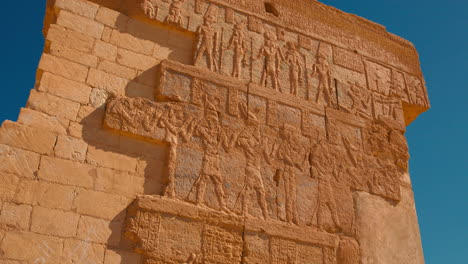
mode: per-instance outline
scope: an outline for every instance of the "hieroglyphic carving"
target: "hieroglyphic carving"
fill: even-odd
[[[317,104],[323,98],[324,104],[331,107],[335,107],[337,103],[336,100],[336,94],[332,86],[332,81],[330,68],[329,63],[327,59],[324,54],[320,53],[319,52],[316,63],[314,64],[312,74],[312,78],[317,76],[319,81],[318,85],[318,89],[315,101]]]
[[[135,216],[128,221],[126,231],[128,237],[137,242],[137,246],[138,250],[145,252],[150,252],[155,250],[158,248],[159,240],[159,234],[161,226],[161,217],[159,214],[143,211],[137,211]]]
[[[264,140],[262,137],[259,126],[259,122],[255,114],[249,111],[245,105],[242,110],[247,117],[246,121],[246,128],[242,131],[238,137],[237,144],[244,152],[246,159],[245,176],[244,185],[239,195],[242,202],[242,212],[243,216],[248,216],[250,196],[252,192],[257,195],[258,202],[260,206],[265,221],[269,220],[269,215],[267,206],[265,189],[261,173],[261,163],[264,152],[263,144]]]
[[[197,32],[198,41],[197,50],[195,58],[195,65],[197,66],[201,63],[201,59],[205,56],[207,66],[210,70],[215,71],[219,71],[219,64],[218,62],[220,54],[219,39],[219,34],[216,28],[216,24],[218,17],[217,11],[217,7],[211,4],[205,15],[203,24],[198,27]]]
[[[287,42],[287,51],[285,57],[286,62],[289,64],[290,91],[290,93],[297,96],[297,91],[300,85],[304,83],[305,68],[306,68],[304,56],[299,50],[298,44],[293,42]]]
[[[225,229],[214,226],[206,225],[203,234],[202,243],[203,263],[222,264],[236,264],[241,262],[243,243],[241,234],[233,231],[229,231]]]
[[[388,95],[391,89],[392,78],[391,69],[374,62],[370,61],[366,61],[365,65],[367,74],[368,81],[368,85],[370,90],[384,95]]]
[[[196,188],[196,204],[200,206],[204,205],[204,198],[208,182],[211,181],[214,187],[221,211],[229,212],[225,199],[225,193],[223,185],[223,177],[221,174],[219,162],[219,150],[221,143],[221,130],[217,107],[215,104],[215,99],[212,97],[205,100],[205,119],[198,126],[195,134],[201,138],[201,139],[204,150],[204,154],[201,171],[193,186]]]
[[[146,16],[147,16],[152,19],[156,19],[159,9],[157,5],[153,4],[153,1],[151,0],[144,0],[141,6]]]
[[[277,42],[277,38],[276,34],[271,31],[266,31],[264,35],[264,43],[260,49],[258,54],[257,59],[264,57],[264,65],[262,70],[261,83],[262,86],[267,87],[268,83],[268,79],[270,79],[273,89],[279,91],[280,89],[279,75],[280,69],[280,64],[283,59],[284,61],[284,56]]]
[[[370,119],[372,118],[372,94],[368,91],[361,87],[356,83],[349,83],[350,87],[348,94],[352,101],[351,109],[349,110],[351,113],[363,118]]]
[[[350,238],[344,237],[340,240],[337,253],[337,264],[360,264],[361,262],[359,245],[356,240]]]
[[[172,2],[169,9],[169,13],[164,22],[172,25],[183,27],[182,9],[181,9],[186,0],[172,0]]]
[[[332,187],[334,184],[334,180],[338,181],[336,162],[339,162],[333,154],[331,149],[325,140],[322,140],[314,147],[310,156],[311,172],[312,177],[318,180],[318,196],[317,203],[313,212],[317,217],[318,227],[323,230],[327,230],[329,232],[336,232],[340,230],[340,220],[338,216],[338,211]],[[332,223],[328,223],[327,219],[327,215],[331,216]]]
[[[182,110],[179,106],[174,105],[165,112],[160,119],[159,124],[161,127],[166,129],[166,133],[165,140],[170,144],[170,148],[168,160],[168,177],[164,195],[172,198],[176,198],[175,183],[175,174],[177,159],[177,149],[180,136],[186,143],[191,138],[196,122],[187,118]]]
[[[295,128],[285,124],[282,129],[281,133],[282,141],[278,151],[278,158],[282,163],[282,167],[276,174],[275,179],[278,187],[281,180],[283,182],[286,202],[286,221],[291,224],[298,224],[299,219],[297,209],[297,178],[302,172],[303,174],[305,159],[305,150],[299,141],[298,134]]]
[[[428,106],[428,102],[426,96],[425,90],[421,80],[416,77],[406,74],[406,79],[408,87],[410,103],[426,107]]]
[[[274,237],[270,239],[270,264],[296,264],[297,252],[296,244],[292,241],[287,240],[279,238]]]
[[[246,21],[237,21],[234,26],[233,32],[231,37],[229,41],[227,49],[234,51],[233,60],[233,65],[232,76],[236,78],[242,78],[242,71],[243,67],[247,65],[248,63],[247,59],[248,45],[247,39],[245,31],[246,25]]]

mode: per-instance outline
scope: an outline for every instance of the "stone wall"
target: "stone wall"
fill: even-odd
[[[409,42],[387,32],[384,27],[313,1],[291,1],[153,0],[49,0],[47,8],[44,31],[46,46],[38,67],[36,84],[17,122],[5,121],[0,130],[0,263],[136,263],[285,263],[339,263],[424,263],[408,170],[408,151],[404,133],[407,125],[430,106],[415,49]]]

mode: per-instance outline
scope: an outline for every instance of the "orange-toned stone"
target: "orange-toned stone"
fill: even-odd
[[[1,251],[4,252],[3,257],[12,260],[16,260],[31,263],[42,261],[45,263],[58,264],[60,263],[59,259],[62,253],[63,247],[63,240],[59,238],[28,232],[11,231],[6,234],[1,245]]]
[[[58,209],[67,211],[71,210],[73,200],[75,196],[75,187],[33,180],[23,180],[19,185],[14,200],[14,202],[22,204],[26,204],[35,206],[36,205],[53,209]]]
[[[61,10],[58,16],[57,20],[57,24],[62,26],[73,30],[90,36],[97,39],[100,39],[104,29],[104,25],[91,19],[80,16],[69,12],[64,10]]]
[[[34,174],[39,168],[40,155],[36,153],[0,144],[0,171],[1,171],[17,175],[23,177],[34,178]]]
[[[48,181],[68,185],[84,187],[92,187],[94,183],[94,179],[96,175],[96,168],[89,165],[62,159],[47,157],[42,157],[41,161],[41,165],[38,174],[39,179],[47,180]]]
[[[69,120],[62,118],[48,115],[28,108],[21,108],[20,114],[18,118],[18,122],[28,126],[46,130],[59,134],[63,134],[67,133],[67,131],[69,124]]]
[[[55,43],[61,45],[80,51],[86,52],[90,52],[94,45],[95,40],[91,37],[79,32],[74,31],[55,24],[51,24],[49,28],[46,39]]]
[[[72,160],[80,161],[84,161],[86,157],[87,147],[88,149],[88,144],[82,140],[73,137],[63,136],[59,136],[56,145],[54,149],[56,156],[62,158]]]
[[[88,69],[87,67],[74,62],[69,61],[62,58],[57,57],[47,54],[43,54],[43,55],[39,64],[39,69],[53,73],[72,80],[80,82],[84,82],[88,73]]]
[[[45,72],[42,76],[41,82],[38,88],[39,91],[44,92],[63,98],[83,104],[87,104],[89,100],[91,89],[90,87],[82,83],[77,82],[55,75],[51,73]]]
[[[96,15],[99,7],[98,5],[84,0],[58,0],[55,2],[55,6],[61,9],[63,9],[79,15],[93,19]]]
[[[78,213],[99,218],[107,220],[111,220],[117,217],[123,217],[125,214],[126,207],[130,204],[130,200],[121,196],[117,195],[111,194],[95,191],[83,189],[79,189],[77,192],[77,195],[74,201],[74,207]],[[97,204],[101,205],[99,207],[95,206]]]
[[[28,205],[21,205],[9,203],[4,203],[0,215],[0,225],[5,225],[8,227],[13,228],[19,230],[27,230],[29,229],[32,207]]]
[[[35,206],[32,213],[31,227],[31,231],[42,234],[55,236],[62,237],[75,237],[76,235],[78,223],[80,217],[78,214],[71,212],[66,212],[58,210]]]

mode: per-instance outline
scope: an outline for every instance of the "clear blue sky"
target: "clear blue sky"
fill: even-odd
[[[388,30],[413,42],[418,49],[433,108],[419,117],[408,129],[407,135],[410,147],[411,157],[410,166],[416,199],[425,256],[427,264],[455,264],[468,263],[468,164],[468,0],[450,0],[446,1],[426,0],[323,0],[322,2],[332,5],[347,12],[354,13],[386,26]],[[0,61],[0,79],[3,87],[0,98],[0,122],[6,119],[16,120],[20,109],[26,102],[30,90],[34,87],[35,73],[43,46],[42,27],[45,5],[45,0],[30,0],[26,1],[3,1],[0,21],[3,29],[0,47],[2,54]]]

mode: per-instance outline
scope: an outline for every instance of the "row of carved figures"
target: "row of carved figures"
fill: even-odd
[[[297,95],[299,88],[307,83],[310,78],[318,79],[317,92],[313,95],[309,94],[309,99],[317,102],[322,101],[329,107],[338,108],[337,93],[332,77],[331,69],[326,55],[319,51],[315,62],[309,70],[308,68],[305,55],[300,50],[298,41],[287,41],[285,47],[281,47],[278,34],[267,29],[264,34],[264,42],[256,54],[253,49],[253,39],[249,40],[246,21],[238,19],[234,24],[231,37],[225,47],[223,40],[223,30],[219,31],[217,26],[218,16],[216,7],[212,4],[206,12],[202,24],[197,29],[197,44],[193,62],[197,66],[203,63],[211,70],[222,73],[223,60],[224,52],[229,50],[233,51],[231,76],[235,78],[246,79],[246,76],[242,76],[246,67],[250,67],[250,79],[253,79],[253,63],[262,58],[263,64],[260,85],[271,88],[285,93],[280,80],[282,64],[286,64],[289,68],[289,94]],[[403,87],[392,82],[388,97],[395,99],[400,99],[408,97],[410,103],[426,106],[427,105],[420,82],[411,86],[415,89],[409,91],[407,95]],[[168,14],[164,21],[165,23],[182,27],[183,22],[181,9],[186,0],[172,0]],[[145,14],[152,19],[156,19],[159,7],[150,0],[145,0],[142,5]],[[352,84],[348,94],[355,101],[364,102],[368,97],[357,98],[365,92],[356,92],[357,84]],[[369,114],[361,111],[358,115],[369,118]],[[376,86],[378,87],[381,80],[378,78]]]
[[[389,196],[388,192],[396,192],[388,181],[395,178],[395,165],[392,158],[386,160],[393,161],[376,164],[377,169],[385,174],[374,173],[369,182],[362,182],[362,173],[370,170],[368,161],[363,159],[364,155],[355,149],[346,137],[341,136],[347,153],[337,152],[328,140],[322,139],[313,144],[306,145],[301,141],[300,132],[290,125],[284,125],[279,133],[279,141],[271,140],[268,136],[262,135],[262,129],[255,113],[244,104],[239,107],[244,118],[244,126],[236,131],[222,127],[216,100],[210,96],[205,96],[203,117],[194,118],[183,110],[180,105],[172,104],[155,119],[153,114],[142,124],[135,123],[140,117],[148,114],[143,105],[131,105],[143,99],[124,99],[121,105],[110,105],[108,110],[129,127],[143,127],[152,132],[155,125],[166,130],[164,141],[169,142],[168,174],[164,196],[185,200],[205,207],[205,193],[209,184],[213,185],[220,209],[227,213],[234,213],[240,206],[242,215],[248,216],[252,195],[256,196],[258,204],[266,221],[271,217],[267,205],[264,177],[261,172],[262,164],[268,164],[277,169],[273,179],[278,189],[282,184],[285,201],[284,205],[275,204],[279,208],[285,208],[285,221],[294,224],[300,224],[297,209],[297,178],[310,171],[310,176],[318,181],[318,201],[314,211],[314,215],[331,214],[334,225],[330,228],[317,217],[319,226],[331,232],[339,230],[340,224],[332,186],[346,177],[350,177],[354,188],[363,189],[370,184],[373,192]],[[204,153],[200,171],[187,196],[183,198],[176,194],[176,184],[177,150],[181,143],[190,141],[194,136],[198,138]],[[235,147],[245,155],[244,181],[233,208],[228,208],[226,200],[225,182],[221,173],[220,154],[221,148],[230,153]],[[372,133],[379,136],[371,144],[375,145],[376,153],[386,151],[385,141],[387,136],[383,134]],[[128,111],[145,111],[145,114],[132,112]],[[398,153],[405,153],[404,146]],[[403,167],[407,158],[403,157]],[[352,161],[345,165],[346,160]]]

